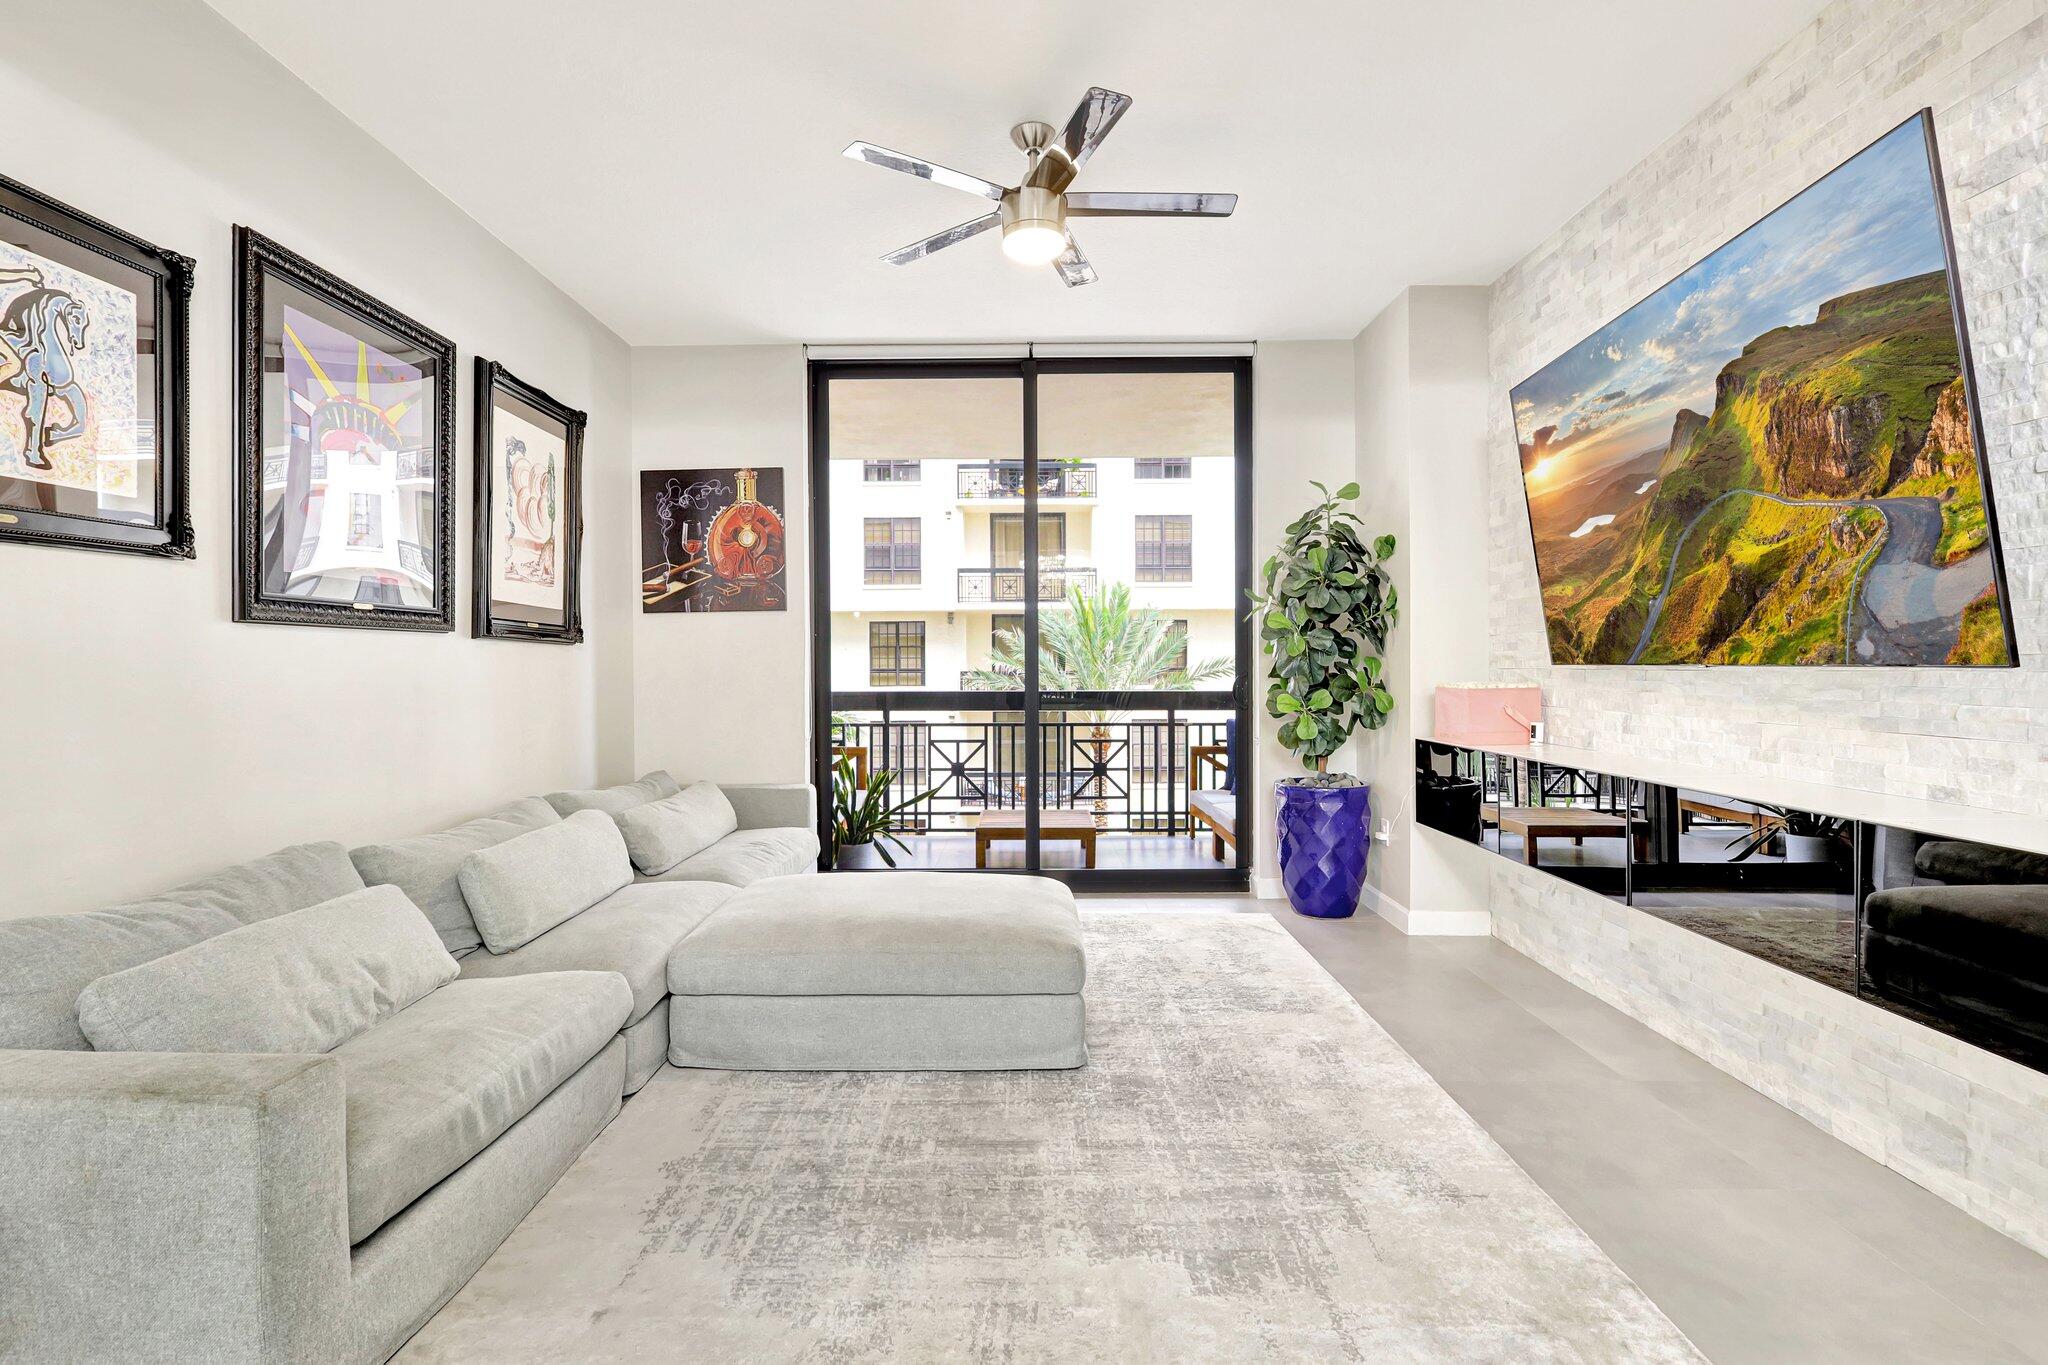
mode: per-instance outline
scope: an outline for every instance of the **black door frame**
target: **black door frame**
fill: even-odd
[[[829,834],[832,821],[832,700],[830,608],[830,388],[832,379],[1003,378],[1021,381],[1025,577],[1034,590],[1024,593],[1026,683],[1022,695],[925,693],[936,709],[1021,710],[1026,735],[1025,868],[1004,870],[1049,876],[1083,889],[1110,891],[1247,891],[1259,802],[1250,770],[1257,740],[1251,705],[1250,674],[1256,659],[1251,621],[1242,604],[1252,585],[1253,409],[1251,356],[1126,357],[1042,359],[1028,357],[996,360],[808,360],[812,586],[812,770],[821,840],[820,871],[834,871]],[[1235,677],[1229,696],[1238,736],[1233,775],[1236,799],[1235,860],[1228,868],[1041,868],[1038,821],[1041,799],[1040,714],[1043,700],[1038,673],[1039,606],[1034,584],[1038,561],[1038,377],[1042,374],[1102,374],[1108,373],[1227,373],[1233,377],[1235,485]],[[1129,693],[1120,698],[1132,710],[1189,698],[1178,693]],[[917,694],[845,693],[853,709],[880,709],[879,700]]]

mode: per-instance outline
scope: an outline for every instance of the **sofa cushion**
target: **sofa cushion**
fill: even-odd
[[[2020,885],[2048,883],[2048,856],[1958,840],[1929,840],[1919,847],[1915,856],[1915,871],[1921,876],[1952,884],[1975,885]]]
[[[765,878],[814,871],[821,844],[816,834],[807,828],[743,829],[726,836],[706,850],[657,875],[658,881],[715,881],[734,886],[745,886]]]
[[[625,887],[579,915],[508,953],[474,953],[460,964],[464,979],[486,979],[565,970],[615,971],[625,977],[635,1000],[628,1023],[640,1020],[667,995],[667,960],[675,946],[734,892],[722,883],[644,883]]]
[[[855,876],[789,876],[761,881],[738,891],[677,949],[670,962],[669,987],[677,996],[779,996],[1073,994],[1083,989],[1085,966],[1079,918],[1073,896],[1062,883],[1048,878],[981,873],[895,872],[879,878]]]
[[[227,868],[153,897],[95,912],[0,920],[0,1048],[86,1050],[91,1046],[78,1026],[76,1005],[80,992],[92,981],[250,923],[317,904],[363,888],[363,882],[340,844],[324,842],[294,846]]]
[[[632,881],[632,869],[619,828],[609,816],[592,809],[465,856],[457,879],[485,946],[493,953],[508,953],[583,911]]]
[[[562,791],[548,794],[544,799],[563,817],[585,810],[596,810],[615,816],[638,805],[676,795],[681,789],[680,784],[664,770],[655,770],[634,782],[603,788]]]
[[[559,972],[485,981],[454,981],[339,1047],[331,1055],[342,1065],[345,1093],[350,1243],[360,1241],[487,1146],[604,1047],[622,1027],[632,1006],[630,990],[614,972]]]
[[[458,875],[464,857],[478,849],[494,846],[530,831],[558,823],[561,818],[547,802],[530,796],[445,831],[356,848],[349,854],[365,882],[398,886],[426,915],[449,950],[458,954],[477,947],[483,942],[459,886]]]
[[[615,815],[635,868],[643,874],[659,874],[706,850],[740,827],[732,803],[715,783],[699,782],[671,797],[644,803]]]
[[[249,924],[91,982],[77,999],[80,1028],[98,1051],[325,1053],[456,977],[458,968],[424,916],[395,887],[379,886]]]

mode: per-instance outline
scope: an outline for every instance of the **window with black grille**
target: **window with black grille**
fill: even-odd
[[[1135,562],[1137,582],[1192,582],[1192,517],[1188,515],[1159,515],[1145,514],[1135,517],[1136,531]]]
[[[864,583],[868,585],[919,584],[921,573],[921,521],[917,517],[904,518],[864,518]]]
[[[916,687],[925,684],[925,624],[920,621],[874,621],[869,624],[870,644],[869,683],[871,687]]]

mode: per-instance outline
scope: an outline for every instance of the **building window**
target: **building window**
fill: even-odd
[[[1135,563],[1137,582],[1192,582],[1192,517],[1188,515],[1138,515],[1136,519]]]
[[[351,519],[348,543],[351,548],[381,548],[383,544],[382,527],[382,498],[373,493],[353,493],[351,497]]]
[[[1013,633],[1018,641],[1018,652],[1021,653],[1021,644],[1025,627],[1025,617],[1020,614],[997,613],[991,617],[991,635],[990,640],[992,653],[1000,647],[1006,633]]]
[[[1135,460],[1135,477],[1142,480],[1186,480],[1191,478],[1191,459],[1186,457],[1140,457]]]
[[[869,460],[864,462],[863,478],[865,483],[915,483],[921,481],[921,462],[916,460]]]
[[[1168,660],[1162,675],[1185,673],[1189,664],[1188,644],[1189,622],[1185,620],[1172,620],[1167,624],[1166,638],[1174,649]]]
[[[864,523],[864,583],[868,585],[916,585],[921,580],[921,520],[914,518],[865,518]]]
[[[924,684],[925,662],[925,624],[920,621],[874,621],[869,624],[870,642],[869,682],[871,687],[919,687]]]
[[[1024,522],[1022,513],[997,513],[990,516],[990,551],[992,568],[1022,569],[1024,561]],[[1041,564],[1063,562],[1066,551],[1066,513],[1039,513],[1039,553]]]

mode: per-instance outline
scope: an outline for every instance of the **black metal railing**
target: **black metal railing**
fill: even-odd
[[[427,557],[424,547],[417,543],[407,540],[399,540],[398,545],[398,556],[400,568],[423,579],[430,576]]]
[[[1025,601],[1026,575],[1022,568],[994,567],[961,568],[957,572],[957,596],[961,603],[1015,603]],[[1055,602],[1063,600],[1071,587],[1092,593],[1096,585],[1098,571],[1091,567],[1041,567],[1038,574],[1038,602]]]
[[[1209,714],[1186,717],[1173,706],[1121,714],[1062,710],[1043,713],[1036,748],[1040,808],[1089,811],[1104,832],[1185,834],[1193,830],[1188,814],[1190,749],[1225,744],[1229,695],[1188,694],[1189,707]],[[896,771],[895,800],[929,793],[907,811],[901,827],[910,832],[968,831],[981,811],[1024,808],[1033,748],[1022,719],[1000,713],[1021,704],[1021,693],[990,693],[987,717],[939,716],[891,707],[842,711],[840,701],[875,701],[875,694],[835,694],[834,747],[863,751],[867,771]]]
[[[1025,488],[1024,467],[1022,461],[994,461],[960,465],[957,470],[957,497],[962,500],[993,498],[1022,498]],[[1047,461],[1041,463],[1038,476],[1038,493],[1041,498],[1087,498],[1096,496],[1098,468],[1094,463]]]

